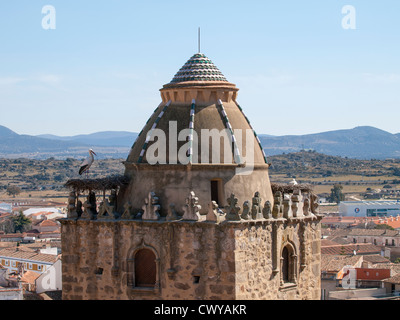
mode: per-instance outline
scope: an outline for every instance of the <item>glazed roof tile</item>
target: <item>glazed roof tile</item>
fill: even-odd
[[[189,81],[218,81],[227,82],[227,80],[218,68],[214,65],[212,61],[203,54],[201,53],[197,53],[190,58],[184,65],[175,75],[171,81],[171,83],[177,83]]]

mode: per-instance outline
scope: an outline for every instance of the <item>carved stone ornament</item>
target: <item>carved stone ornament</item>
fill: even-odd
[[[287,219],[293,217],[292,210],[291,204],[292,205],[290,197],[288,194],[284,194],[283,205],[283,217]]]
[[[218,204],[214,201],[213,201],[209,203],[208,208],[208,212],[206,217],[206,221],[212,221],[217,223],[218,224],[226,220],[226,213],[222,210],[219,208]]]
[[[134,218],[134,214],[132,214],[132,206],[130,202],[126,202],[124,205],[124,211],[122,215],[121,214],[121,219],[124,219],[129,220]]]
[[[252,217],[250,213],[250,203],[247,199],[243,204],[243,211],[241,215],[241,218],[245,220],[251,220],[252,218]]]
[[[283,201],[282,197],[282,193],[280,191],[276,191],[274,195],[274,204],[272,214],[274,219],[282,218],[283,216],[283,206],[282,201]]]
[[[149,192],[148,197],[144,199],[145,203],[142,207],[143,211],[142,218],[142,220],[159,220],[160,216],[159,210],[160,212],[161,207],[159,204],[159,198],[157,197],[156,196],[154,192]]]
[[[272,219],[272,215],[271,204],[269,200],[267,200],[264,205],[264,207],[262,211],[263,215],[264,218],[267,219]]]
[[[263,218],[262,210],[261,205],[261,200],[262,200],[259,194],[259,192],[255,192],[255,194],[253,198],[252,199],[252,213],[251,215],[253,220],[259,220]]]
[[[217,222],[217,218],[218,214],[217,210],[218,208],[218,204],[215,202],[217,201],[213,201],[209,203],[208,208],[208,209],[206,217],[206,221],[208,221]]]
[[[189,220],[200,221],[205,219],[205,217],[202,217],[199,211],[201,210],[201,205],[198,204],[198,197],[196,197],[194,192],[192,191],[191,191],[188,198],[186,198],[186,205],[183,206],[183,210],[184,212],[183,216],[183,220]]]
[[[303,208],[303,215],[305,216],[309,216],[311,214],[310,209],[310,201],[308,197],[304,199]]]
[[[78,218],[78,214],[76,208],[76,193],[73,191],[71,191],[69,195],[68,202],[68,212],[67,217],[73,219]]]
[[[97,219],[115,219],[115,215],[114,212],[115,206],[113,205],[106,199],[100,205],[98,214]]]
[[[226,220],[231,221],[240,221],[241,219],[239,213],[241,209],[237,204],[238,202],[238,200],[233,193],[232,193],[230,197],[227,200],[227,201],[229,205],[227,206],[226,207],[227,212],[226,216]]]
[[[310,211],[314,214],[318,214],[319,212],[319,205],[318,201],[319,199],[317,195],[311,194],[310,197]]]
[[[84,220],[93,220],[95,217],[97,213],[96,210],[96,197],[95,193],[91,191],[88,195],[87,198],[87,199],[83,204],[83,212],[80,218]]]
[[[85,220],[90,220],[94,219],[94,213],[92,209],[92,205],[87,201],[85,201],[82,206],[83,206],[83,212],[80,218],[80,219]]]
[[[302,200],[303,198],[300,190],[294,190],[293,194],[291,198],[292,204],[292,209],[293,217],[301,217],[303,214],[303,202]]]

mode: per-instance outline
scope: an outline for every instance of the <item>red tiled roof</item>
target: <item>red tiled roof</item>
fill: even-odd
[[[330,255],[322,254],[321,257],[321,271],[324,272],[338,272],[348,265],[355,266],[359,263],[362,258],[362,256],[345,255]]]
[[[321,221],[322,224],[335,224],[339,223],[346,224],[359,224],[367,222],[372,222],[379,225],[380,224],[386,224],[396,229],[400,228],[400,217],[386,217],[382,218],[376,217],[362,217],[340,216],[326,216],[328,217],[324,217]]]
[[[348,244],[324,245],[321,240],[321,254],[345,254],[350,255],[348,254],[352,255],[355,250],[357,254],[368,254],[379,253],[379,255],[381,251],[380,247],[370,244],[366,244],[362,243],[358,244]]]
[[[54,263],[57,261],[58,257],[55,255],[48,254],[38,253],[34,251],[30,251],[23,249],[22,250],[15,248],[3,248],[5,249],[0,249],[0,256],[8,258],[30,260],[45,263]]]
[[[38,225],[43,226],[58,226],[58,225],[55,221],[51,220],[45,220],[43,221]]]
[[[21,278],[21,281],[24,282],[32,284],[34,284],[36,279],[41,275],[41,274],[29,270],[24,272]]]
[[[385,224],[390,226],[396,229],[400,228],[400,219],[396,220],[394,217],[393,222],[391,218],[386,219],[388,220],[374,220],[373,222],[377,224]]]
[[[398,274],[397,274],[387,279],[383,280],[383,282],[395,284],[400,284],[400,273]]]
[[[377,236],[394,237],[398,237],[399,235],[399,231],[395,230],[385,229],[369,229],[357,228],[353,228],[355,229],[351,229],[348,235],[349,236]]]
[[[376,264],[388,264],[390,263],[390,259],[387,258],[382,256],[379,254],[375,254],[371,255],[365,255],[362,260],[368,262],[373,265]]]
[[[12,238],[22,238],[27,235],[25,233],[21,234],[22,233],[15,234],[17,233],[13,233],[11,234],[0,234],[0,238],[5,238],[3,239]]]
[[[322,246],[326,247],[329,246],[333,246],[340,245],[340,244],[334,241],[326,239],[322,239],[321,242],[321,248]]]
[[[27,232],[27,237],[36,237],[40,235],[41,233],[37,230],[35,229]]]

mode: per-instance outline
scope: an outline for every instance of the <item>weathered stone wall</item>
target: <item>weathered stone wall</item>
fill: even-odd
[[[234,244],[233,233],[229,227],[219,227],[215,224],[183,222],[177,223],[134,221],[64,221],[62,225],[63,231],[62,246],[63,256],[63,299],[234,299],[234,259],[233,250]],[[134,250],[142,246],[152,247],[157,253],[159,260],[159,268],[158,273],[161,290],[153,292],[141,289],[135,290],[128,286],[129,269],[127,261]],[[200,277],[198,283],[194,283],[194,276]],[[103,269],[100,275],[98,269]]]
[[[240,224],[240,228],[236,228],[236,248],[235,252],[236,260],[236,299],[319,299],[320,291],[320,230],[318,222],[301,219],[298,223],[286,223],[281,221]],[[281,251],[287,242],[293,243],[297,251],[297,259],[295,267],[296,283],[281,283]]]
[[[207,222],[180,221],[176,222],[128,220],[84,220],[62,219],[63,285],[63,299],[189,299],[193,300],[198,299],[319,299],[320,289],[320,230],[318,218],[302,218],[292,223],[283,221],[231,222],[218,224]],[[136,249],[143,247],[152,248],[156,253],[158,266],[157,274],[160,289],[150,290],[133,288],[130,284],[131,272],[129,266],[129,261]],[[297,283],[292,286],[281,286],[280,275],[279,269],[281,245],[290,240],[297,247]]]

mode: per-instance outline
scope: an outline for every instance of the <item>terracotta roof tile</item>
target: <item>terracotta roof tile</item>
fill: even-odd
[[[395,230],[381,229],[368,229],[354,228],[353,230],[352,228],[348,235],[351,236],[386,236],[390,237],[399,236],[399,231]]]
[[[45,220],[41,222],[40,225],[41,226],[58,226],[57,222],[56,222],[52,220]]]
[[[364,257],[360,256],[338,255],[321,254],[321,271],[328,272],[338,272],[344,267],[348,265],[355,266]]]
[[[24,272],[21,278],[21,281],[24,282],[32,284],[34,284],[36,279],[42,274],[32,271],[29,270]]]
[[[321,254],[335,254],[337,255],[342,254],[349,255],[353,254],[354,250],[358,254],[371,254],[376,253],[380,254],[381,250],[380,247],[370,244],[358,243],[360,244],[351,244],[323,245],[321,242]]]
[[[376,254],[372,255],[366,255],[363,257],[364,261],[366,261],[372,264],[376,264],[378,263],[382,264],[384,263],[389,264],[390,262],[390,260],[388,258],[384,257],[379,254]]]
[[[58,257],[55,255],[39,253],[36,252],[31,250],[29,251],[25,249],[26,250],[20,250],[16,248],[11,249],[7,248],[2,248],[4,249],[0,249],[0,256],[9,258],[18,259],[30,260],[45,263],[53,263],[57,261]]]
[[[383,280],[383,282],[395,284],[400,284],[400,273],[398,274],[397,274],[389,278]]]

